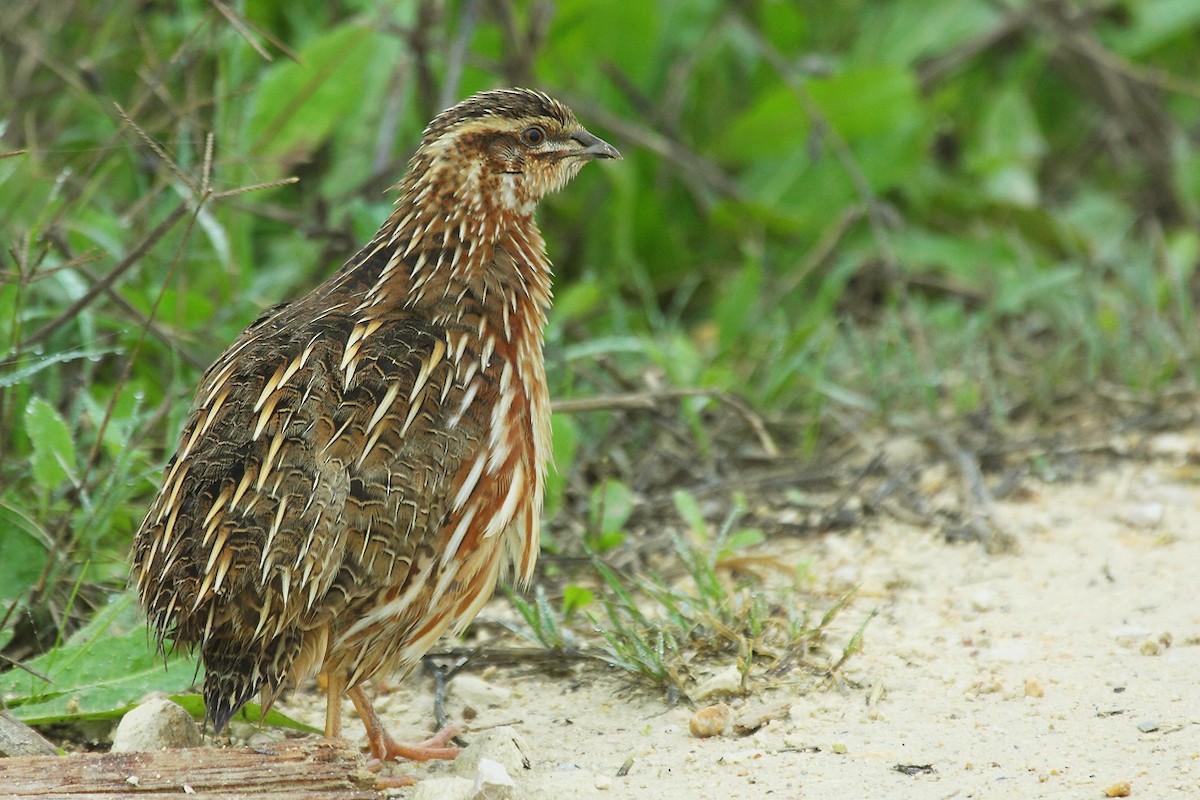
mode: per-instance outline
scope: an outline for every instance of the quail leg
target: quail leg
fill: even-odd
[[[324,734],[326,739],[336,739],[341,738],[341,697],[345,689],[346,676],[336,673],[324,672],[319,677],[318,684],[323,683],[327,696],[326,718]]]
[[[375,760],[369,767],[377,770],[385,761],[403,759],[421,761],[437,759],[452,760],[459,755],[461,749],[447,743],[462,731],[456,726],[450,724],[425,741],[413,744],[396,742],[388,733],[373,706],[360,686],[347,691],[366,729],[371,752]]]

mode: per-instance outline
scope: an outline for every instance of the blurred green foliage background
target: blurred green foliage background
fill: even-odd
[[[852,426],[918,426],[972,417],[1002,429],[1022,420],[1046,421],[1105,397],[1146,405],[1195,386],[1200,338],[1195,322],[1200,233],[1200,4],[1192,0],[795,0],[618,0],[478,0],[283,2],[264,0],[8,0],[0,10],[0,608],[8,656],[22,659],[55,642],[125,582],[127,550],[203,369],[263,307],[305,292],[347,259],[388,213],[389,194],[425,124],[436,112],[478,89],[531,85],[567,101],[585,125],[623,150],[625,161],[585,170],[573,185],[544,204],[539,216],[559,275],[547,353],[555,398],[581,397],[650,385],[736,392],[791,452],[817,453],[829,432]],[[569,482],[587,484],[606,417],[556,417],[555,512]],[[699,396],[681,400],[693,412],[709,401]]]

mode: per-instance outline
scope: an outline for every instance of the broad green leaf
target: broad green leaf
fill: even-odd
[[[49,678],[49,683],[23,670],[12,670],[0,676],[0,693],[17,717],[31,724],[55,721],[63,718],[104,716],[134,703],[149,691],[175,691],[192,684],[196,665],[185,658],[168,659],[167,668],[149,640],[143,625],[137,622],[130,593],[116,598],[64,644],[27,662],[29,669]]]
[[[922,59],[950,51],[967,39],[985,34],[1004,21],[994,4],[984,0],[958,0],[952,3],[931,2],[927,0],[890,0],[884,3],[867,3],[859,14],[858,30],[853,43],[849,63],[856,65],[885,64],[900,66],[912,66]]]
[[[819,106],[827,121],[841,136],[851,142],[870,136],[884,135],[909,126],[912,120],[919,116],[920,101],[915,78],[909,70],[889,67],[880,67],[848,71],[832,77],[809,81],[809,90],[814,102]]]
[[[273,708],[263,717],[261,706],[257,703],[252,702],[246,704],[233,718],[256,725],[260,723],[266,727],[282,727],[315,734],[322,734],[321,729],[295,719]],[[206,713],[202,696],[197,693],[169,695],[171,700],[182,707],[197,720],[204,719]]]
[[[26,407],[24,421],[26,432],[32,444],[31,466],[34,479],[44,489],[54,489],[73,474],[75,469],[75,448],[69,427],[58,412],[50,403],[39,397],[32,397]]]
[[[0,501],[0,605],[6,608],[11,601],[20,597],[37,581],[45,566],[52,540],[29,512],[8,501]]]
[[[751,161],[776,157],[796,151],[807,139],[810,123],[792,89],[780,84],[774,89],[763,93],[747,108],[733,115],[729,124],[712,143],[711,150],[718,157],[735,161]]]
[[[267,72],[257,89],[249,124],[248,137],[256,154],[271,157],[267,162],[259,165],[271,178],[281,174],[285,165],[306,161],[319,145],[326,140],[335,127],[363,101],[360,89],[365,73],[375,58],[379,35],[369,28],[356,24],[346,24],[332,30],[308,44],[300,53],[301,63],[281,60]]]
[[[637,83],[648,80],[657,62],[660,22],[658,4],[641,2],[614,3],[607,0],[558,0],[553,19],[538,57],[538,64],[550,74],[578,79],[582,70],[598,73],[599,59],[586,57],[588,53],[603,53],[603,59],[617,65]]]
[[[1129,57],[1141,56],[1174,39],[1187,39],[1193,47],[1195,38],[1200,31],[1200,4],[1192,0],[1141,0],[1126,4],[1126,9],[1131,17],[1131,23],[1123,26],[1114,34],[1103,38],[1122,54]]]

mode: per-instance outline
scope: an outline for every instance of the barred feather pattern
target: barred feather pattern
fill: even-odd
[[[350,690],[377,673],[410,670],[448,628],[462,628],[477,614],[505,570],[514,567],[521,583],[533,575],[550,433],[549,403],[542,354],[542,334],[551,297],[551,267],[532,212],[541,196],[562,186],[591,158],[620,156],[582,128],[564,105],[530,90],[504,90],[480,94],[439,115],[428,127],[404,177],[394,211],[370,242],[325,283],[298,301],[267,310],[207,371],[162,484],[133,543],[133,576],[157,639],[198,648],[206,668],[204,691],[208,715],[218,730],[257,693],[268,708],[282,690],[321,670],[340,675]]]

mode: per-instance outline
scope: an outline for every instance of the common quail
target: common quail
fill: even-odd
[[[340,736],[340,697],[348,693],[363,720],[374,758],[453,758],[449,729],[418,745],[400,745],[386,733],[362,687],[374,675],[409,672],[447,629],[461,630],[475,617],[510,564],[522,584],[534,574],[551,421],[541,342],[551,295],[551,267],[533,213],[539,199],[567,183],[589,159],[622,157],[615,148],[585,130],[567,107],[538,91],[509,89],[479,93],[436,116],[426,129],[401,183],[394,210],[371,241],[325,282],[297,301],[268,309],[207,370],[159,490],[133,543],[133,571],[140,598],[159,641],[198,649],[205,667],[204,696],[208,717],[218,731],[257,693],[265,710],[288,688],[319,672],[327,683],[326,737]]]

